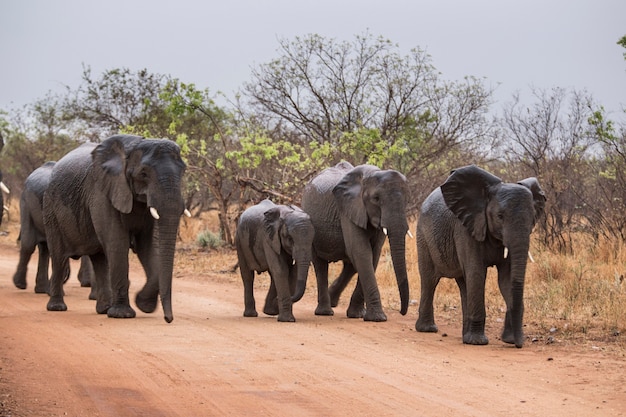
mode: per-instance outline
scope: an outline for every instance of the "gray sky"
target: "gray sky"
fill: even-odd
[[[222,91],[229,97],[250,78],[250,67],[278,57],[278,39],[313,33],[342,40],[350,40],[366,31],[397,43],[404,52],[419,46],[432,56],[435,67],[449,80],[461,80],[466,74],[485,78],[488,85],[497,86],[494,109],[499,109],[517,91],[529,99],[531,86],[542,88],[560,87],[586,90],[614,116],[626,105],[626,62],[622,55],[626,50],[615,43],[626,33],[626,0],[528,0],[520,1],[494,0],[380,0],[233,0],[211,1],[117,0],[97,1],[75,0],[0,0],[0,110],[18,107],[44,97],[48,91],[59,92],[65,84],[73,88],[79,86],[83,63],[98,77],[104,70],[124,67],[169,75],[213,92]]]

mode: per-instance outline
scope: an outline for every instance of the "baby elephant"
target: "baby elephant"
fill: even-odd
[[[240,271],[244,286],[245,317],[258,317],[255,305],[253,287],[255,271],[259,273],[269,271],[271,282],[263,311],[267,315],[278,315],[278,321],[287,322],[295,322],[292,310],[292,293],[295,288],[296,280],[306,282],[309,267],[312,257],[312,244],[314,236],[314,230],[309,216],[299,208],[293,206],[277,205],[269,200],[265,200],[249,208],[242,213],[238,225],[235,238]]]

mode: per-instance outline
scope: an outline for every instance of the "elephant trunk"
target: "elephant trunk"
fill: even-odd
[[[179,221],[179,215],[173,216],[164,216],[156,222],[154,230],[155,236],[155,242],[157,245],[157,251],[159,258],[158,265],[159,269],[158,274],[158,291],[160,295],[165,321],[169,323],[173,321],[173,317],[171,295],[173,269],[176,239]]]
[[[523,333],[524,293],[525,275],[529,245],[528,238],[525,242],[508,248],[511,268],[510,272],[511,282],[511,304],[509,313],[511,326],[513,333],[513,340],[516,347],[520,349],[523,345],[524,337]]]
[[[305,291],[308,275],[310,260],[296,260],[296,286],[295,291],[292,295],[291,299],[292,303],[299,301],[302,297]]]
[[[407,314],[409,302],[409,291],[408,276],[406,266],[405,241],[406,235],[406,231],[399,233],[389,233],[389,243],[392,262],[398,286],[401,302],[401,307],[400,312],[403,316]]]
[[[296,302],[300,300],[305,292],[309,268],[311,261],[311,252],[312,248],[309,246],[304,247],[299,247],[295,249],[292,255],[295,262],[296,270],[296,275],[295,290],[293,293],[291,298],[292,302]]]

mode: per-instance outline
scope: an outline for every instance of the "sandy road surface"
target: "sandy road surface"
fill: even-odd
[[[46,312],[47,296],[32,293],[35,264],[29,269],[29,290],[14,289],[11,278],[18,260],[16,248],[4,244],[0,249],[0,415],[23,416],[445,416],[626,416],[626,360],[599,350],[528,343],[520,350],[502,344],[494,334],[490,334],[491,345],[480,347],[462,345],[459,329],[440,322],[440,330],[450,335],[420,334],[413,330],[416,313],[414,306],[405,317],[389,310],[387,323],[369,323],[345,318],[345,305],[338,306],[335,317],[317,317],[313,314],[315,294],[309,293],[293,308],[297,323],[277,323],[274,317],[243,318],[242,286],[236,274],[190,276],[183,271],[176,271],[173,296],[175,321],[167,325],[159,312],[149,315],[139,312],[136,319],[114,320],[96,314],[94,302],[87,300],[88,289],[80,288],[74,274],[66,286],[68,312]],[[134,291],[143,281],[143,274],[134,264],[131,275]],[[261,289],[257,292],[257,306],[261,306],[265,295]]]

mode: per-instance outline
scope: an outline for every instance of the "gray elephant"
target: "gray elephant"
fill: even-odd
[[[244,211],[239,220],[235,238],[240,271],[244,287],[244,317],[257,317],[253,291],[254,275],[255,271],[259,273],[269,271],[271,282],[263,311],[269,315],[278,315],[278,322],[295,322],[292,310],[292,296],[296,280],[306,283],[308,271],[312,256],[312,247],[314,235],[314,229],[308,214],[294,206],[277,205],[269,200],[265,200]]]
[[[26,279],[28,264],[36,247],[39,255],[34,292],[39,293],[47,293],[49,286],[48,272],[49,268],[49,254],[43,221],[43,195],[50,182],[50,178],[55,162],[49,161],[33,171],[27,178],[24,184],[24,188],[20,198],[20,232],[19,236],[20,248],[20,254],[17,269],[13,277],[14,285],[20,289],[27,289]],[[82,287],[91,287],[92,269],[88,257],[81,257],[81,267],[77,275]],[[65,273],[65,281],[69,276],[69,268]]]
[[[375,272],[386,236],[389,238],[390,251],[401,298],[401,314],[407,314],[409,294],[405,254],[405,240],[408,228],[405,210],[408,189],[405,176],[394,170],[383,170],[371,165],[361,165],[354,167],[345,161],[324,170],[306,185],[302,198],[302,209],[310,215],[315,231],[313,250],[313,263],[317,278],[318,290],[318,305],[314,314],[323,315],[333,315],[331,304],[336,306],[340,295],[354,274],[358,272],[358,280],[347,311],[347,317],[362,318],[366,321],[386,321],[387,317],[382,308]],[[328,262],[343,261],[343,269],[338,279],[328,289]],[[299,299],[304,291],[304,287],[299,281],[293,300]]]
[[[484,331],[486,318],[484,298],[486,274],[488,266],[496,266],[498,273],[498,284],[507,306],[502,340],[521,348],[523,344],[523,293],[526,267],[531,232],[538,218],[543,213],[546,198],[536,178],[529,178],[517,183],[505,183],[499,178],[471,164],[455,170],[443,184],[432,192],[423,203],[417,227],[417,243],[419,270],[421,278],[421,295],[418,318],[415,327],[419,332],[438,332],[434,321],[433,302],[435,289],[441,277],[455,278],[460,291],[463,317],[463,343],[482,345],[489,343]]]
[[[52,263],[48,310],[63,311],[67,309],[62,295],[63,272],[70,259],[88,254],[92,262],[96,279],[97,295],[96,312],[117,318],[130,318],[136,315],[129,302],[128,255],[132,245],[146,273],[147,281],[136,297],[136,304],[143,312],[154,312],[160,294],[165,321],[172,322],[171,287],[175,246],[180,217],[185,210],[181,192],[181,181],[185,168],[178,145],[170,140],[147,139],[137,136],[115,135],[98,144],[85,144],[70,152],[56,163],[53,169],[49,186],[44,195],[44,222]]]

